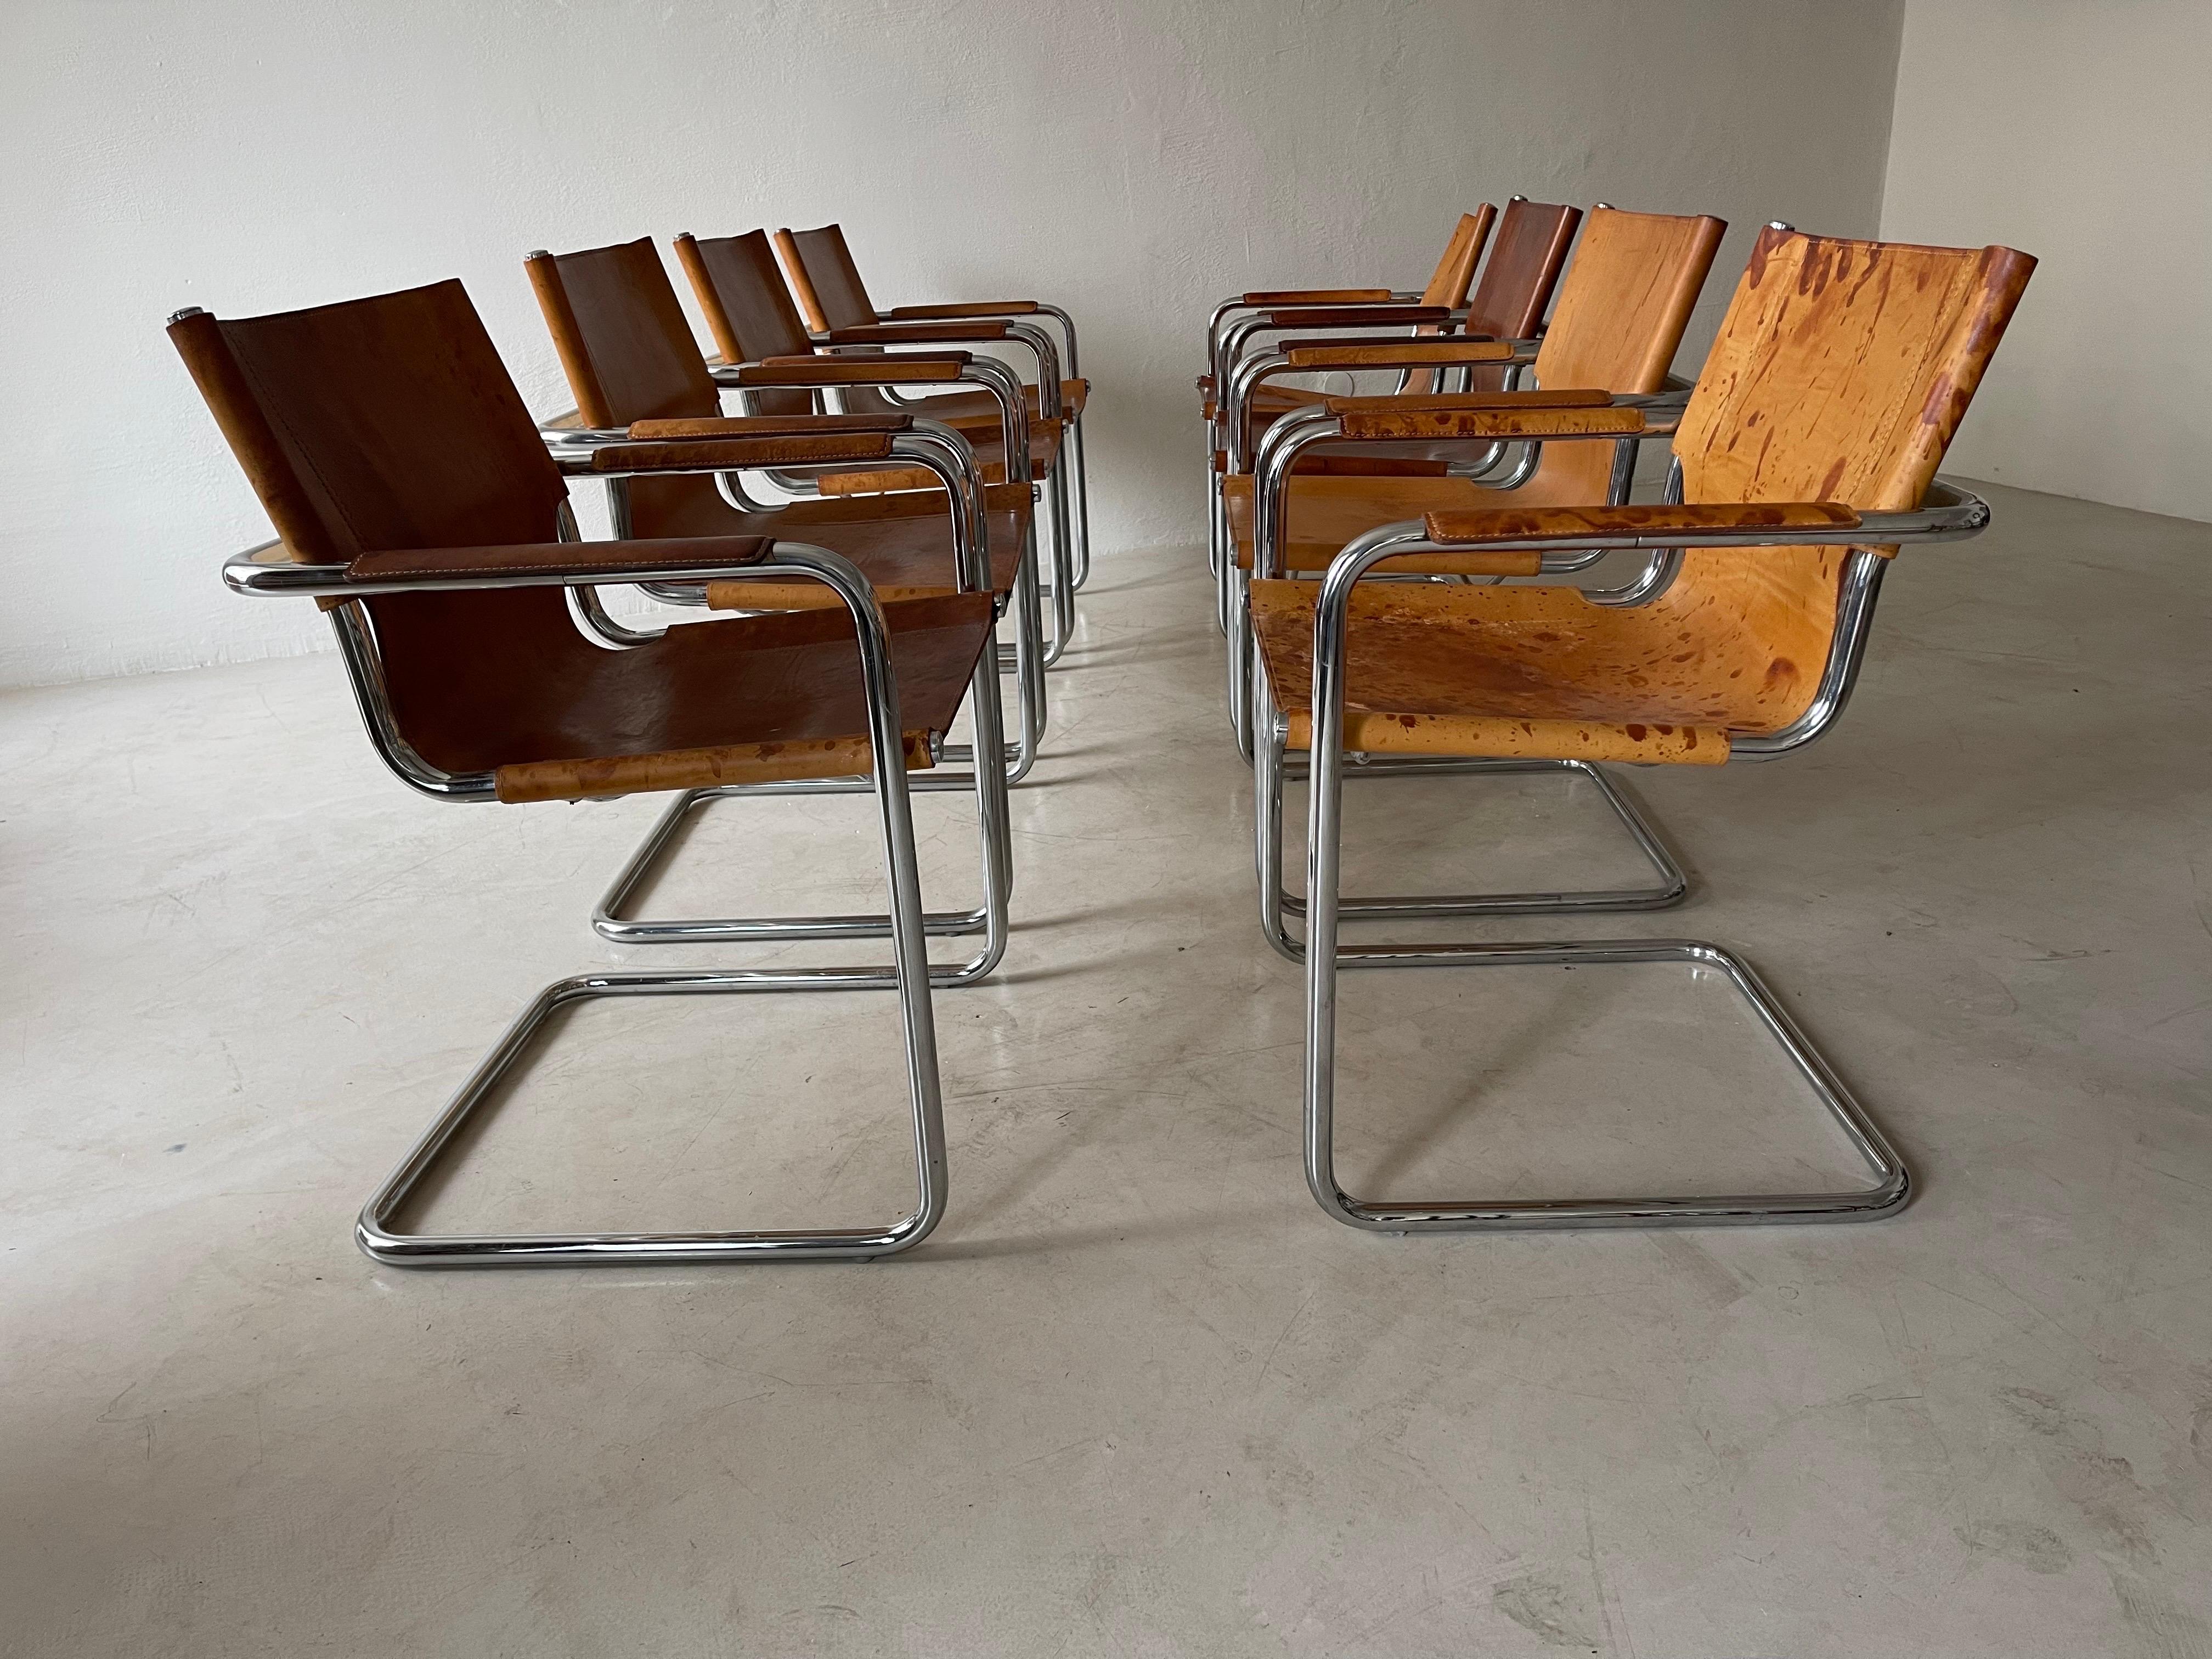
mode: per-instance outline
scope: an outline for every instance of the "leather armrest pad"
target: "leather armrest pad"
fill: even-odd
[[[1431,542],[1450,544],[1503,541],[1556,540],[1569,543],[1595,536],[1737,530],[1850,529],[1861,523],[1858,515],[1847,506],[1831,502],[1661,505],[1519,509],[1498,508],[1431,513],[1426,515],[1426,533]]]
[[[956,380],[971,359],[966,352],[945,352],[926,357],[884,357],[836,359],[808,356],[770,359],[737,369],[738,385],[797,386],[950,382]]]
[[[1287,328],[1442,324],[1452,320],[1450,309],[1441,307],[1378,305],[1354,310],[1307,309],[1278,310],[1264,313],[1268,327]]]
[[[1338,289],[1263,290],[1245,292],[1241,297],[1240,304],[1249,307],[1377,304],[1389,302],[1394,292],[1387,289]]]
[[[1491,340],[1465,340],[1441,337],[1413,341],[1367,342],[1333,341],[1287,341],[1279,349],[1287,355],[1290,368],[1296,370],[1371,367],[1434,367],[1511,361],[1516,355],[1510,343]]]
[[[634,422],[627,429],[630,439],[653,441],[750,437],[811,436],[826,434],[903,432],[911,428],[912,416],[896,413],[848,415],[811,415],[650,419]]]
[[[374,550],[357,555],[347,566],[348,580],[380,582],[477,575],[493,576],[530,574],[573,575],[580,580],[630,570],[731,568],[763,562],[775,544],[769,537],[746,537],[531,544],[455,548]]]
[[[1322,400],[1332,414],[1347,415],[1381,412],[1404,413],[1446,413],[1521,409],[1602,408],[1612,404],[1613,394],[1602,389],[1561,388],[1448,394],[1411,394],[1330,397]]]
[[[916,320],[952,320],[1033,314],[1041,310],[1038,301],[1025,300],[960,302],[931,305],[896,307],[879,315],[886,321]]]
[[[1564,390],[1520,394],[1504,393],[1441,398],[1400,398],[1329,399],[1329,408],[1342,419],[1344,437],[1358,440],[1529,438],[1633,435],[1645,429],[1641,409],[1610,407],[1610,393]]]
[[[592,471],[605,473],[801,465],[883,459],[890,456],[894,434],[884,429],[787,437],[703,438],[687,441],[609,445],[592,452]]]
[[[1007,337],[1007,325],[999,321],[975,320],[932,323],[882,323],[836,329],[817,337],[831,344],[871,344],[930,343],[950,341],[992,341]]]

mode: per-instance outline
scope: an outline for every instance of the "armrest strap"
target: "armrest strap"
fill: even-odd
[[[1579,394],[1584,402],[1506,403],[1503,393],[1494,401],[1452,399],[1448,408],[1421,407],[1432,400],[1418,398],[1332,399],[1368,406],[1346,411],[1333,409],[1343,422],[1343,437],[1357,440],[1562,438],[1635,435],[1646,428],[1642,410],[1608,407],[1610,394]],[[1538,392],[1534,397],[1559,398],[1562,394]]]
[[[1330,397],[1322,400],[1330,412],[1343,415],[1377,412],[1411,413],[1449,413],[1528,408],[1602,408],[1612,404],[1615,394],[1601,389],[1562,388],[1446,394],[1411,394]]]
[[[349,580],[384,583],[410,580],[523,574],[574,576],[580,582],[611,574],[659,568],[673,570],[752,565],[763,562],[775,545],[771,537],[739,537],[532,544],[454,548],[376,550],[361,553],[346,566]]]
[[[736,370],[737,383],[747,386],[808,386],[950,382],[957,380],[971,360],[967,352],[945,352],[927,357],[881,357],[834,359],[810,356],[774,358]]]
[[[1267,328],[1328,327],[1334,325],[1370,326],[1448,323],[1454,316],[1449,307],[1411,305],[1378,305],[1364,308],[1341,310],[1322,309],[1275,310],[1263,313]]]
[[[927,343],[956,341],[992,341],[1007,338],[1007,325],[1003,322],[984,320],[900,324],[878,323],[836,329],[817,337],[830,344],[873,344]]]
[[[1503,508],[1437,512],[1425,515],[1427,538],[1436,544],[1459,545],[1494,542],[1556,541],[1571,543],[1607,537],[1753,530],[1850,530],[1861,525],[1859,515],[1847,506],[1831,502],[1662,505],[1520,509]]]
[[[1510,343],[1491,340],[1468,340],[1440,337],[1425,340],[1376,342],[1304,340],[1285,342],[1279,348],[1288,356],[1288,366],[1294,370],[1374,367],[1437,367],[1463,364],[1510,362],[1517,356]]]
[[[888,459],[891,453],[894,432],[878,430],[783,438],[706,438],[684,441],[611,443],[591,451],[592,471],[611,474],[793,466]]]
[[[1393,289],[1375,288],[1263,290],[1245,292],[1238,302],[1244,307],[1271,307],[1285,306],[1337,305],[1362,305],[1389,303],[1394,298]]]
[[[902,432],[911,429],[912,416],[896,413],[849,415],[811,415],[649,419],[633,422],[627,429],[630,439],[653,441],[720,438],[807,436],[831,434]]]
[[[1014,300],[896,307],[878,314],[883,320],[952,320],[1034,314],[1042,308],[1036,301]]]

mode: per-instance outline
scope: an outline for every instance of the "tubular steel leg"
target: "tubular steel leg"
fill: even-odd
[[[1079,416],[1069,425],[1066,444],[1071,456],[1074,507],[1076,567],[1072,587],[1079,592],[1088,581],[1091,568],[1091,552],[1088,510],[1087,468],[1084,444],[1082,421]]]
[[[1338,938],[1343,753],[1341,628],[1332,642],[1324,629],[1317,634],[1308,857],[1309,923],[1305,967],[1307,1012],[1304,1092],[1306,1175],[1312,1194],[1328,1213],[1357,1228],[1391,1233],[1565,1227],[1686,1225],[1871,1218],[1896,1211],[1909,1197],[1910,1176],[1899,1157],[1742,957],[1722,945],[1700,940],[1662,939],[1443,945],[1340,945]],[[1346,1194],[1335,1179],[1334,1137],[1335,1018],[1338,973],[1344,968],[1529,965],[1609,965],[1670,961],[1713,967],[1725,972],[1864,1160],[1875,1184],[1857,1191],[1518,1200],[1370,1201]]]
[[[1057,460],[1045,483],[1045,500],[1051,522],[1052,575],[1049,591],[1054,627],[1043,659],[1047,667],[1055,665],[1063,654],[1074,629],[1075,613],[1073,571],[1075,557],[1071,532],[1066,467]]]
[[[861,642],[876,768],[875,783],[890,896],[890,965],[863,968],[737,971],[614,972],[581,975],[553,982],[530,1004],[363,1208],[356,1226],[356,1243],[374,1260],[396,1266],[510,1266],[871,1258],[905,1250],[926,1237],[943,1216],[947,1194],[946,1152],[917,866],[894,683],[881,627],[857,573],[848,568],[848,602],[869,608]],[[453,1138],[527,1049],[532,1038],[555,1012],[570,1003],[603,997],[748,994],[835,989],[889,989],[898,995],[917,1165],[918,1198],[911,1212],[883,1227],[835,1231],[741,1231],[655,1233],[555,1233],[424,1236],[393,1232],[391,1224]]]
[[[679,794],[622,868],[592,912],[592,927],[604,937],[621,944],[691,944],[769,940],[879,938],[891,934],[895,918],[881,914],[762,918],[625,920],[617,914],[659,860],[680,826],[696,809],[720,796],[763,794],[872,793],[871,779],[853,778],[691,790]],[[972,910],[923,912],[920,925],[930,937],[985,934],[984,946],[972,959],[957,965],[931,965],[931,983],[944,989],[969,984],[992,972],[1004,955],[1013,875],[1006,774],[988,765],[946,781],[956,786],[971,779],[976,793],[986,902]],[[975,671],[971,687],[979,745],[987,753],[1002,750],[996,670],[987,651]]]

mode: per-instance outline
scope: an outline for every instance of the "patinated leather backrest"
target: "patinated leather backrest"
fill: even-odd
[[[536,253],[525,262],[586,426],[620,429],[641,420],[719,416],[719,395],[666,271],[649,238],[629,243],[568,254]],[[646,538],[671,534],[737,533],[741,527],[721,501],[711,476],[679,475],[631,479],[627,485],[631,534]]]
[[[814,347],[780,271],[765,229],[733,237],[698,240],[686,234],[677,238],[676,250],[721,355],[730,362],[758,362],[770,357],[813,355]],[[754,409],[766,415],[807,413],[814,408],[812,394],[802,390],[760,389],[752,393]]]
[[[2009,248],[1954,249],[1816,237],[1770,227],[1762,231],[1674,439],[1689,503],[1832,500],[1866,512],[1918,507],[2036,264]],[[1762,684],[1729,689],[1730,697],[1755,701],[1759,718],[1735,715],[1739,728],[1772,730],[1808,708],[1835,633],[1838,581],[1846,549],[1689,550],[1678,578],[1654,608],[1681,624],[1685,641],[1723,619],[1758,642]]]
[[[309,562],[343,561],[368,550],[479,545],[552,539],[566,487],[459,281],[453,280],[399,293],[259,318],[223,320],[197,312],[173,321],[168,331],[287,546]]]
[[[412,290],[263,318],[222,320],[200,312],[177,319],[168,331],[286,546],[309,562],[343,562],[368,550],[528,544],[556,539],[566,487],[460,283],[453,280]],[[485,737],[528,726],[548,685],[592,672],[599,652],[578,635],[557,588],[401,595],[357,601],[368,610],[398,732],[429,763],[460,772],[477,769]]]
[[[1534,368],[1539,386],[1553,390],[1593,389],[1626,394],[1661,391],[1726,227],[1715,217],[1641,214],[1601,207],[1589,214]],[[1595,504],[1605,501],[1613,459],[1613,447],[1590,441],[1547,446],[1540,457],[1540,487],[1544,500],[1569,504]]]
[[[675,246],[720,353],[731,362],[756,362],[775,356],[809,355],[813,349],[805,323],[791,300],[764,228],[738,235],[701,240],[686,234],[677,237]]]
[[[1462,214],[1419,302],[1425,306],[1441,306],[1456,308],[1465,305],[1474,273],[1497,216],[1495,207],[1485,202],[1474,213]]]
[[[775,240],[793,294],[811,328],[818,332],[869,325],[878,320],[876,309],[867,293],[840,228],[835,223],[808,231],[778,230]]]
[[[1462,215],[1420,300],[1420,304],[1458,308],[1464,306],[1475,269],[1496,217],[1496,209],[1486,202],[1474,213]],[[1403,390],[1415,395],[1431,392],[1437,386],[1437,371],[1425,368],[1409,373]],[[1443,331],[1433,325],[1422,325],[1414,331],[1421,337],[1435,336]]]
[[[1469,301],[1466,333],[1504,339],[1529,338],[1541,322],[1583,214],[1572,206],[1533,203],[1517,197],[1510,200],[1499,219],[1486,264]]]
[[[1912,509],[1921,502],[2036,263],[2030,256],[1999,246],[1970,250],[1817,237],[1771,228],[1763,229],[1682,421],[1674,447],[1683,460],[1686,499],[1698,502],[1821,498],[1875,511]]]
[[[719,396],[657,251],[648,237],[628,243],[565,254],[538,252],[527,257],[525,266],[586,427],[620,428],[646,419],[711,416],[720,413]]]

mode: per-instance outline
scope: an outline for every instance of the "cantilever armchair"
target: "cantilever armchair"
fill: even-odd
[[[1071,514],[1081,507],[1079,495],[1071,502],[1069,433],[1065,408],[994,360],[967,349],[1007,338],[1018,329],[1043,354],[1053,349],[1043,332],[1025,324],[968,319],[940,325],[925,338],[910,332],[919,323],[881,327],[884,337],[866,346],[816,341],[793,304],[764,231],[708,240],[680,234],[674,246],[720,355],[709,367],[716,384],[736,392],[748,409],[809,408],[817,402],[848,411],[903,412],[951,426],[972,441],[988,481],[1042,484],[1055,573],[1077,558]],[[815,487],[830,495],[932,489],[935,481],[911,469],[872,469],[821,477]],[[931,383],[915,360],[967,362],[967,380],[988,382],[984,388],[919,396]],[[1054,628],[1043,661],[1056,662],[1074,625],[1073,583],[1054,580],[1052,590]],[[915,347],[913,357],[892,362],[891,345]],[[1067,382],[1060,389],[1079,397],[1081,382]]]
[[[1883,572],[1899,547],[1970,538],[1988,521],[1984,504],[1933,477],[2034,266],[2009,248],[1948,249],[1805,236],[1778,225],[1764,230],[1674,438],[1684,504],[1447,512],[1376,529],[1344,548],[1319,584],[1268,576],[1253,586],[1253,614],[1264,667],[1259,816],[1263,857],[1289,749],[1310,754],[1306,932],[1302,945],[1284,931],[1272,877],[1263,873],[1261,903],[1269,939],[1306,967],[1305,1152],[1308,1182],[1324,1210],[1354,1226],[1395,1232],[1553,1225],[1645,1224],[1861,1218],[1894,1211],[1910,1193],[1905,1164],[1741,955],[1712,941],[1658,939],[1517,944],[1341,944],[1338,897],[1342,783],[1348,754],[1397,755],[1465,763],[1572,759],[1707,765],[1795,754],[1835,723],[1856,680]],[[1858,1190],[1536,1200],[1372,1200],[1346,1194],[1334,1176],[1335,999],[1341,969],[1391,966],[1609,965],[1681,961],[1719,969],[1732,981],[1865,1162],[1873,1183]],[[1636,605],[1599,606],[1568,587],[1381,585],[1361,580],[1389,559],[1437,549],[1531,574],[1561,548],[1658,553],[1661,574]],[[1455,435],[1484,426],[1482,410],[1436,418]]]
[[[1020,347],[1034,358],[1037,377],[1029,388],[1040,428],[1051,423],[1066,451],[1066,463],[1037,470],[1061,497],[1054,521],[1054,588],[1065,583],[1071,592],[1087,580],[1090,561],[1086,477],[1081,423],[1087,404],[1088,382],[1080,377],[1075,325],[1063,308],[1030,299],[876,308],[839,225],[832,223],[810,231],[778,230],[775,246],[793,294],[818,343],[832,351],[869,351],[900,346],[977,345],[995,343]],[[940,402],[928,413],[938,419],[982,418],[989,413],[970,398],[965,409]],[[1059,326],[1058,343],[1039,320],[1047,317]]]
[[[1020,737],[982,776],[936,769],[915,787],[978,789],[981,832],[1012,882],[1004,790],[1033,763],[1045,716],[1042,643],[1029,487],[1008,483],[930,492],[800,497],[778,507],[749,495],[741,470],[707,477],[696,473],[610,478],[607,489],[617,535],[635,539],[753,535],[810,542],[851,559],[883,600],[933,598],[963,591],[970,562],[1001,609],[1014,604]],[[624,445],[702,442],[762,426],[878,422],[933,434],[976,473],[972,449],[957,431],[906,412],[827,416],[802,412],[721,418],[719,394],[650,239],[574,253],[533,252],[525,264],[576,400],[581,428],[548,428],[556,454],[583,445],[618,459]],[[629,943],[689,943],[779,936],[791,928],[768,920],[632,920],[618,913],[688,816],[711,800],[749,793],[744,785],[682,793],[602,900],[592,921],[603,936]],[[767,611],[820,606],[826,592],[818,584],[724,580],[685,593],[658,584],[657,595],[721,610]],[[904,359],[891,372],[921,372],[984,385],[985,395],[1015,401],[1006,376],[977,370],[963,355],[951,360]],[[982,931],[988,921],[980,910],[926,915],[932,933]],[[969,745],[944,745],[939,760],[973,761]],[[1023,416],[1013,406],[1003,416],[1018,436]],[[830,787],[866,790],[856,780]]]
[[[942,440],[884,416],[737,426],[708,439],[576,447],[556,460],[539,435],[460,284],[449,283],[279,316],[222,320],[196,309],[176,313],[168,331],[282,540],[230,561],[225,580],[240,593],[313,598],[331,617],[373,745],[386,765],[417,792],[453,802],[534,802],[744,783],[801,787],[816,780],[868,775],[877,800],[891,907],[871,934],[890,936],[891,962],[842,968],[592,971],[552,982],[531,1002],[362,1211],[356,1239],[371,1257],[398,1266],[871,1258],[909,1249],[935,1226],[945,1202],[945,1149],[921,902],[907,787],[908,769],[925,769],[968,691],[985,727],[996,707],[992,596],[978,580],[938,597],[882,606],[853,562],[822,548],[756,535],[583,543],[574,538],[565,477],[888,462],[932,465],[960,489],[960,461]],[[892,990],[898,999],[917,1163],[918,1199],[909,1213],[883,1225],[810,1230],[423,1236],[398,1231],[400,1212],[449,1145],[561,1007],[601,997],[747,994],[812,990]],[[623,642],[597,629],[580,597],[599,585],[759,580],[822,583],[840,605],[703,623]],[[975,958],[940,977],[965,981],[993,969],[1006,941],[994,926]],[[987,889],[1002,873],[983,860]]]
[[[1425,312],[1462,314],[1468,309],[1468,290],[1498,215],[1495,207],[1485,202],[1474,212],[1462,214],[1424,290],[1401,295],[1384,289],[1331,289],[1248,292],[1216,307],[1208,331],[1208,362],[1216,361],[1224,325],[1236,320],[1248,325],[1238,338],[1263,328],[1274,313],[1322,308],[1334,313],[1347,326],[1380,309],[1395,314],[1407,307]],[[1250,399],[1249,416],[1261,420],[1317,399],[1322,394],[1303,387],[1273,384]],[[1213,447],[1223,447],[1217,379],[1211,368],[1196,381]],[[1399,389],[1427,392],[1440,389],[1430,368],[1405,370]],[[1452,315],[1412,325],[1413,337],[1436,337],[1451,325]],[[1386,316],[1380,326],[1404,326]]]
[[[1224,528],[1235,556],[1227,564],[1230,708],[1242,751],[1250,753],[1249,626],[1244,607],[1256,525],[1264,518],[1273,570],[1323,570],[1341,546],[1374,526],[1433,512],[1500,506],[1595,505],[1627,501],[1645,422],[1680,404],[1659,396],[1726,226],[1713,216],[1637,214],[1600,205],[1589,215],[1549,327],[1534,356],[1503,343],[1404,343],[1313,350],[1294,343],[1240,363],[1229,394],[1233,418],[1273,374],[1297,362],[1387,355],[1411,364],[1434,352],[1484,353],[1532,368],[1535,388],[1425,397],[1331,398],[1273,423],[1255,454],[1239,451],[1220,483]],[[1452,475],[1440,459],[1466,443],[1451,436],[1448,417],[1475,411],[1492,428],[1477,441],[1484,448],[1517,438],[1520,459],[1508,473],[1475,477]],[[1299,475],[1309,457],[1344,459],[1350,466],[1376,453],[1403,457],[1409,447],[1431,447],[1439,459],[1430,476]],[[1382,574],[1425,577],[1491,575],[1480,557],[1440,552],[1394,559]],[[1612,444],[1542,441],[1546,427],[1617,436]]]
[[[1224,481],[1251,469],[1262,433],[1279,418],[1307,411],[1323,400],[1318,394],[1282,392],[1275,377],[1288,372],[1397,370],[1396,394],[1419,396],[1445,389],[1468,393],[1507,390],[1532,358],[1554,289],[1583,216],[1578,209],[1510,198],[1472,297],[1440,319],[1403,319],[1389,306],[1269,308],[1238,317],[1233,301],[1217,309],[1208,336],[1207,416],[1209,568],[1217,580],[1217,624],[1230,628],[1231,554]],[[1468,447],[1403,441],[1368,447],[1359,456],[1308,455],[1298,465],[1310,473],[1430,477],[1486,475],[1507,458],[1504,445]],[[1341,333],[1285,340],[1269,351],[1261,338],[1308,328],[1385,327],[1413,339]],[[1421,342],[1417,336],[1430,328],[1446,337]],[[1230,410],[1232,387],[1240,390],[1233,420]]]

